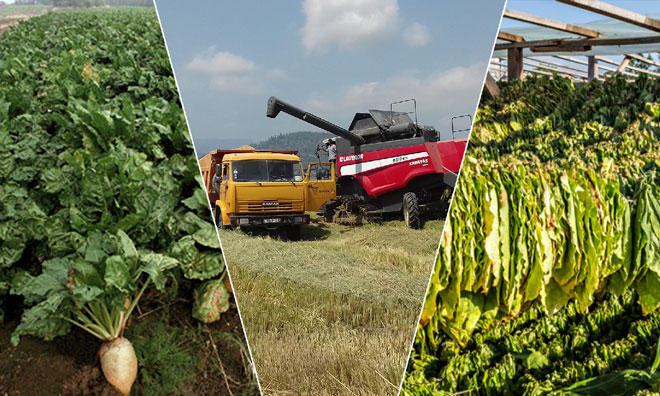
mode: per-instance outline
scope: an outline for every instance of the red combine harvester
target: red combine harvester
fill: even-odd
[[[367,113],[357,113],[347,130],[310,113],[304,111],[271,96],[267,104],[267,117],[274,118],[282,111],[336,135],[336,149],[337,197],[323,205],[320,212],[328,221],[349,214],[370,218],[378,218],[387,214],[402,213],[407,225],[413,228],[421,228],[424,218],[437,215],[448,202],[455,184],[468,138],[438,141],[438,132],[432,127],[422,126],[413,121],[408,113],[392,111],[371,110]]]

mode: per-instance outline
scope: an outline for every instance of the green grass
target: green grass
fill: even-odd
[[[265,395],[392,395],[397,393],[437,246],[443,222],[429,221],[422,230],[410,230],[400,221],[392,221],[379,225],[374,224],[358,227],[315,223],[303,229],[303,242],[288,242],[267,235],[249,236],[239,231],[221,231],[221,237],[259,378]]]
[[[184,330],[178,327],[170,327],[159,321],[143,321],[137,323],[134,328],[130,329],[135,350],[141,367],[140,372],[140,378],[145,394],[156,396],[164,396],[181,391],[186,382],[195,377],[196,364],[195,357],[188,341],[188,337]]]

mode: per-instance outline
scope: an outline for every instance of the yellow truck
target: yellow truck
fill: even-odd
[[[311,163],[305,173],[296,151],[273,151],[257,150],[249,146],[234,150],[214,150],[199,160],[205,185],[214,213],[216,224],[219,228],[230,228],[235,227],[248,228],[283,229],[290,239],[299,239],[301,226],[310,222],[310,217],[306,212],[318,211],[323,204],[336,196],[334,163]]]

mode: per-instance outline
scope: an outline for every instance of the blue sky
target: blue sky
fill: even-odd
[[[504,1],[436,1],[398,2],[394,0],[313,0],[274,2],[202,0],[192,3],[173,0],[156,0],[157,7],[194,139],[243,139],[258,141],[278,133],[316,129],[310,125],[284,114],[273,120],[265,116],[266,99],[273,95],[346,127],[355,113],[373,108],[388,108],[392,101],[413,97],[417,98],[419,123],[434,126],[446,136],[451,129],[451,116],[473,113],[477,103]]]

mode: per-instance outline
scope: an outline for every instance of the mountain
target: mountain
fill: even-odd
[[[251,145],[257,149],[268,150],[296,150],[306,170],[308,162],[319,162],[315,153],[317,145],[321,143],[323,139],[334,137],[332,134],[322,132],[300,131],[301,132],[281,133],[271,137],[264,141]],[[319,153],[321,161],[327,161],[327,155],[324,151]]]
[[[247,145],[253,145],[252,140],[248,139],[232,138],[228,139],[214,138],[194,138],[194,143],[197,153],[198,157],[201,158],[210,152],[216,150],[221,149],[225,150],[236,149],[242,146]]]
[[[195,146],[199,159],[213,150],[223,149],[225,150],[236,149],[245,145],[249,145],[257,149],[264,150],[287,150],[298,151],[298,155],[303,163],[305,170],[309,162],[319,162],[315,153],[317,145],[321,143],[323,139],[334,137],[334,135],[322,132],[301,131],[299,132],[283,133],[273,136],[261,142],[255,143],[248,139],[234,139],[206,138],[194,139]],[[321,161],[327,161],[327,155],[324,151],[319,153]]]

